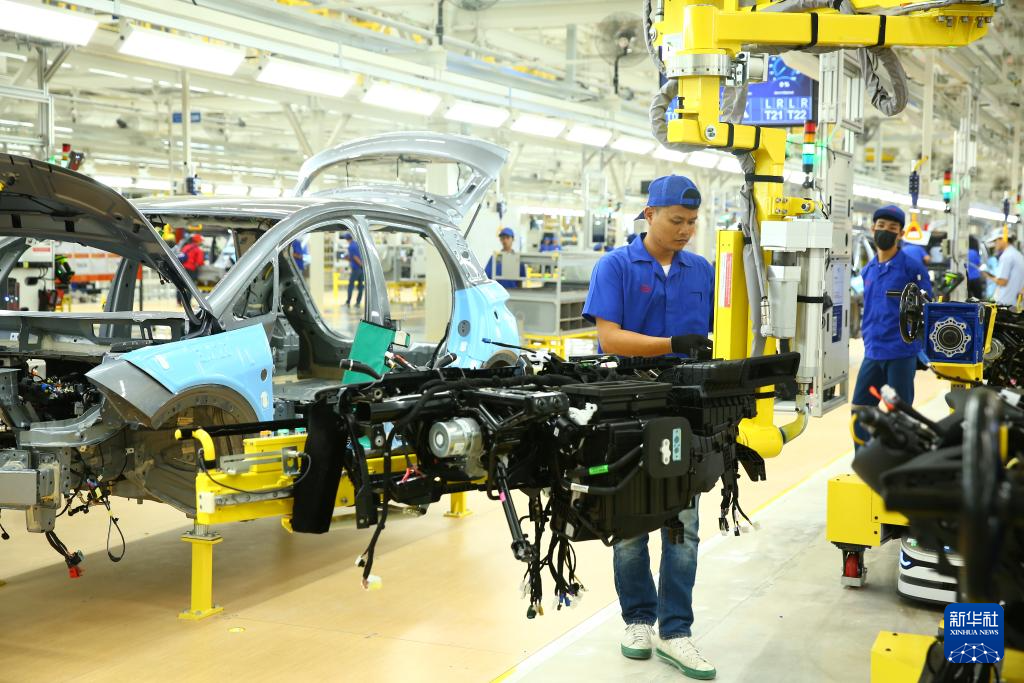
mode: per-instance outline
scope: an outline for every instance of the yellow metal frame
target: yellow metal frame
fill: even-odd
[[[765,13],[739,7],[739,0],[665,0],[663,19],[655,24],[655,45],[673,47],[676,55],[721,55],[731,58],[748,45],[800,48],[813,42],[821,47],[928,46],[964,46],[985,36],[994,6],[956,5],[909,15],[886,17],[884,40],[879,44],[881,17],[872,15],[851,15],[828,9],[811,12]],[[668,142],[751,152],[758,176],[782,176],[786,144],[786,130],[722,122],[720,99],[720,75],[690,75],[678,77],[679,108],[675,110],[676,118],[667,123]],[[752,342],[739,235],[719,237],[714,350],[716,357],[728,359],[748,358]],[[740,441],[763,457],[776,456],[784,443],[773,421],[773,399],[758,400],[757,415],[740,424]],[[784,196],[782,182],[756,182],[752,193],[759,221],[811,213],[815,208],[814,201]],[[856,9],[900,7],[899,0],[852,0]],[[723,305],[722,293],[729,290],[733,304]],[[769,338],[764,353],[775,353],[775,342]],[[728,259],[729,270],[721,270],[723,259]]]
[[[180,538],[191,545],[191,581],[190,608],[178,614],[181,619],[196,621],[221,612],[224,608],[213,603],[213,568],[214,546],[223,540],[220,534],[208,529],[213,525],[281,516],[282,528],[291,533],[291,517],[294,501],[291,497],[218,506],[215,497],[239,493],[230,487],[256,492],[273,490],[291,485],[295,478],[283,472],[281,459],[270,459],[259,463],[250,463],[247,472],[233,474],[217,469],[209,469],[209,476],[203,472],[197,473],[195,482],[196,498],[195,529]],[[286,449],[303,450],[307,439],[306,433],[247,438],[243,440],[244,454],[252,456],[281,453]],[[355,503],[354,486],[348,477],[342,476],[335,498],[335,507],[353,507]],[[197,456],[210,461],[215,458],[214,440],[205,430],[195,429],[190,435],[199,442],[201,449]],[[450,507],[445,517],[462,518],[473,513],[467,508],[465,492],[450,495]],[[374,458],[367,461],[368,474],[383,474],[384,458]],[[405,464],[405,455],[392,457],[392,465]],[[410,454],[407,459],[414,468],[417,463],[416,454]],[[179,439],[184,435],[177,429],[175,436]]]

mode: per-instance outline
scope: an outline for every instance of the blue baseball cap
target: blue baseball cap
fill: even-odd
[[[889,205],[880,208],[875,211],[872,218],[872,224],[879,219],[884,219],[893,221],[899,223],[901,228],[905,227],[905,214],[903,210],[897,206],[893,205]]]
[[[515,237],[515,233],[512,229],[508,227],[504,227],[498,234],[500,238],[505,236],[513,238]]]
[[[658,178],[652,181],[649,187],[649,196],[647,205],[653,207],[673,206],[678,205],[692,209],[698,209],[701,204],[701,195],[694,182],[685,176],[673,175]]]

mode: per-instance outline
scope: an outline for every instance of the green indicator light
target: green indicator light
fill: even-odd
[[[588,474],[593,475],[606,474],[609,469],[608,465],[602,465],[598,466],[595,466],[588,469]]]

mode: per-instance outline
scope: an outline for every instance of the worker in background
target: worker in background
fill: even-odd
[[[507,289],[521,287],[521,280],[509,279],[501,279],[502,274],[502,268],[500,260],[495,273],[494,257],[493,254],[486,264],[485,271],[488,277],[492,278]],[[504,227],[498,234],[500,244],[502,253],[514,253],[514,247],[515,233],[510,227]],[[520,261],[519,278],[526,278],[525,264]]]
[[[202,247],[202,236],[199,234],[193,234],[189,240],[181,249],[179,257],[184,268],[194,282],[197,281],[199,268],[205,264],[205,253]]]
[[[901,245],[901,250],[908,256],[919,261],[926,266],[931,263],[931,259],[926,248],[922,246],[903,241]]]
[[[595,266],[582,315],[596,324],[600,350],[605,353],[648,357],[675,354],[697,355],[711,350],[709,335],[713,313],[714,272],[710,263],[701,256],[683,250],[695,234],[701,195],[691,179],[676,175],[658,178],[651,183],[648,206],[643,210],[647,228],[624,247],[604,255]],[[698,510],[696,497],[691,508],[680,513],[684,537],[675,544],[663,527],[659,585],[655,584],[651,573],[647,535],[621,541],[613,546],[615,583],[626,628],[619,650],[628,659],[649,659],[652,655],[653,627],[657,620],[660,636],[655,650],[659,658],[681,670],[688,678],[713,679],[717,671],[699,651],[690,636],[694,618],[692,601],[698,558]]]
[[[971,235],[969,239],[968,261],[967,272],[967,285],[969,296],[979,300],[984,300],[987,287],[987,283],[980,268],[981,264],[980,249],[980,244],[978,240],[975,236]]]
[[[998,255],[998,266],[996,275],[988,271],[983,271],[986,277],[994,281],[996,285],[993,299],[996,304],[1017,307],[1018,299],[1024,286],[1024,256],[1015,246],[1016,236],[1000,227],[993,230],[989,235],[986,243],[993,247]]]
[[[561,247],[560,243],[554,234],[550,233],[545,233],[539,246],[539,252],[543,253],[546,252],[550,252],[561,251]]]
[[[909,256],[899,244],[904,228],[906,214],[898,207],[892,205],[879,208],[873,215],[873,236],[877,254],[861,271],[864,284],[862,329],[865,351],[852,398],[855,416],[857,406],[877,406],[879,400],[871,394],[872,386],[878,390],[887,385],[891,386],[906,403],[912,404],[914,397],[914,379],[917,368],[917,356],[922,347],[919,341],[909,344],[903,342],[899,329],[899,297],[887,296],[888,291],[901,292],[907,284],[914,283],[930,294],[932,290],[928,271],[919,259]],[[870,435],[854,420],[854,441],[859,445],[867,441]]]
[[[308,246],[304,244],[301,239],[294,239],[291,244],[291,250],[292,256],[295,261],[297,266],[301,272],[305,273],[309,265],[309,253]]]
[[[346,257],[349,263],[350,269],[348,283],[346,306],[351,306],[352,295],[354,288],[358,288],[356,304],[356,308],[360,306],[362,301],[365,282],[364,267],[364,262],[358,242],[355,241],[351,233],[345,233],[344,238],[347,242],[347,248]]]

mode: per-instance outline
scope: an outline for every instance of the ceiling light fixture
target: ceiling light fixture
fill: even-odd
[[[652,152],[654,158],[675,163],[684,163],[690,154],[675,150],[666,149],[665,147],[660,146]]]
[[[515,119],[510,127],[512,131],[549,138],[555,138],[559,136],[566,127],[565,122],[559,120],[531,114],[522,114]]]
[[[446,119],[492,128],[500,127],[508,118],[510,113],[507,109],[463,101],[457,101],[443,114]]]
[[[440,96],[432,93],[387,83],[374,83],[360,99],[363,103],[375,106],[385,107],[399,111],[426,116],[430,115],[435,111],[441,100]]]
[[[573,127],[566,136],[567,140],[590,146],[599,147],[606,147],[612,136],[612,131],[581,124],[573,126]]]
[[[230,76],[234,74],[244,60],[245,52],[241,49],[210,43],[180,35],[135,27],[131,27],[127,35],[122,37],[122,41],[118,51],[122,54],[196,70]]]
[[[690,154],[687,160],[687,164],[702,168],[716,168],[719,164],[722,158],[718,155],[710,152],[703,151],[697,151]]]
[[[311,66],[295,62],[270,57],[263,65],[255,79],[259,82],[311,93],[341,98],[356,84],[356,77],[348,73]]]
[[[81,46],[87,45],[95,32],[99,22],[82,13],[61,11],[35,6],[0,0],[0,17],[2,17],[2,29],[7,32],[23,34],[63,44]]]
[[[656,143],[653,139],[649,139],[626,136],[620,136],[610,145],[613,149],[634,154],[645,155],[651,152],[654,148]]]

